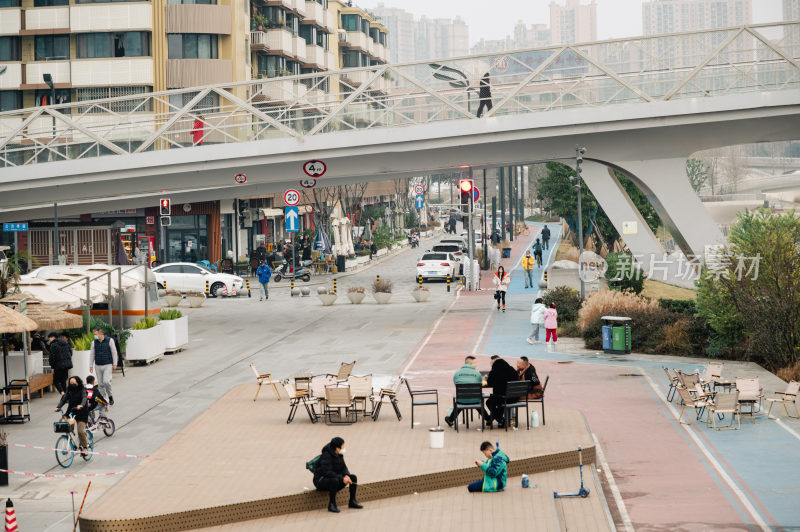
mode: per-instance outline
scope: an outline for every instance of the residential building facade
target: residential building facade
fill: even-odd
[[[593,0],[585,5],[579,0],[567,0],[564,5],[552,0],[550,4],[550,27],[552,44],[568,44],[597,41],[597,3]]]

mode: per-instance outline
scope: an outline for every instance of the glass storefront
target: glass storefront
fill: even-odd
[[[208,215],[190,215],[176,216],[172,215],[171,226],[165,227],[166,239],[166,262],[196,262],[209,259],[208,242]]]

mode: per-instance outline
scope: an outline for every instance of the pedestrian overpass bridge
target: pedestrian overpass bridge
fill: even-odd
[[[687,254],[702,254],[704,246],[724,239],[686,180],[685,159],[698,150],[737,144],[798,139],[800,127],[800,21],[706,31],[603,41],[433,61],[367,67],[135,95],[0,113],[0,219],[7,222],[52,216],[52,203],[58,202],[60,214],[72,214],[156,205],[158,196],[168,195],[177,202],[253,196],[297,186],[305,160],[324,160],[328,169],[319,184],[329,185],[420,175],[468,167],[474,170],[555,160],[573,162],[577,143],[587,148],[583,177],[634,253],[664,253],[610,170],[615,168],[633,179],[647,195]],[[493,107],[478,118],[480,79],[489,72]],[[638,221],[636,234],[622,232],[623,222]],[[246,183],[237,183],[235,174],[246,174]]]

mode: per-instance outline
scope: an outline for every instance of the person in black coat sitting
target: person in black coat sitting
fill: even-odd
[[[357,477],[349,472],[343,457],[344,451],[344,439],[335,436],[327,445],[322,448],[320,461],[314,474],[313,483],[318,491],[329,491],[330,496],[328,510],[335,513],[339,512],[336,502],[336,493],[346,486],[349,486],[350,498],[348,507],[359,509],[363,507],[356,499]]]
[[[509,363],[497,356],[493,356],[491,370],[487,378],[487,386],[492,388],[492,393],[488,399],[486,404],[491,414],[491,419],[486,420],[491,429],[492,420],[496,420],[501,428],[504,426],[503,396],[505,395],[507,383],[511,381],[518,381],[518,375],[516,371]]]

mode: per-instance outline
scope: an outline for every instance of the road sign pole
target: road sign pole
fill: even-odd
[[[470,254],[468,263],[469,267],[469,277],[470,281],[468,289],[473,290],[476,288],[477,284],[474,274],[473,262],[475,258],[475,244],[473,223],[474,201],[475,194],[472,190],[470,194],[470,199],[468,207],[469,217],[468,229],[469,249]],[[469,170],[469,177],[474,187],[473,172],[471,167]]]
[[[57,202],[54,202],[54,261],[54,265],[59,265],[59,253],[60,249],[59,246],[58,223],[58,213]]]

